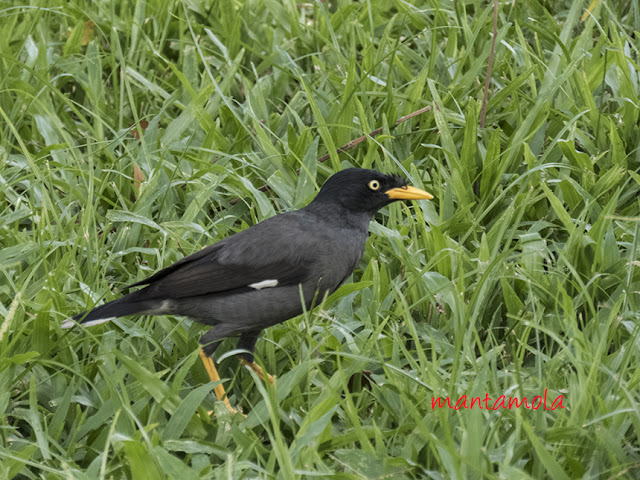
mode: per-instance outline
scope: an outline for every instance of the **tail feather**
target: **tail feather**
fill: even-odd
[[[61,324],[61,328],[65,329],[70,328],[79,323],[87,327],[107,322],[116,318],[143,312],[149,310],[149,303],[144,301],[139,302],[135,302],[125,296],[97,307],[90,311],[80,313],[66,320]]]

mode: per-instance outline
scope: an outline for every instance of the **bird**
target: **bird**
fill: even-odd
[[[217,398],[232,412],[236,411],[230,404],[212,358],[223,339],[238,335],[237,348],[242,350],[240,361],[252,369],[264,381],[274,381],[254,360],[255,344],[262,330],[290,319],[312,309],[347,280],[361,260],[369,234],[369,225],[375,213],[390,203],[401,200],[434,199],[430,193],[408,185],[403,177],[360,168],[347,168],[330,176],[310,203],[301,209],[275,215],[181,259],[151,276],[125,288],[144,287],[86,312],[78,313],[61,324],[61,328],[70,328],[78,324],[88,327],[128,315],[168,315],[183,316],[211,327],[200,339],[199,354],[211,381],[219,383],[214,389]]]

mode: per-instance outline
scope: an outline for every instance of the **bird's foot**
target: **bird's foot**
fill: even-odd
[[[205,368],[212,382],[220,382],[220,378],[216,368],[212,359],[207,355],[201,349],[199,353]],[[223,402],[228,411],[232,414],[241,413],[238,409],[232,407],[228,399],[223,385],[220,383],[213,389],[218,400]],[[209,412],[210,416],[213,412]]]
[[[225,405],[227,409],[230,413],[232,415],[238,414],[242,415],[243,418],[247,418],[247,415],[243,413],[240,409],[233,407],[226,402],[225,401]],[[209,410],[208,409],[207,414],[210,418],[215,418],[216,414],[214,410]]]
[[[240,360],[243,365],[247,366],[253,370],[258,376],[262,381],[266,381],[267,378],[269,382],[272,386],[275,380],[272,376],[263,370],[257,363],[253,362],[249,362],[246,360],[241,358]]]

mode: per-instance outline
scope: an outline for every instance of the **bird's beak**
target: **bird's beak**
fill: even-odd
[[[402,187],[394,188],[386,191],[386,193],[390,199],[395,200],[414,200],[425,199],[430,200],[435,197],[427,192],[417,188],[409,186],[404,186]]]

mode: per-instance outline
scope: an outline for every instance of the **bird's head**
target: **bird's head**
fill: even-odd
[[[374,170],[351,168],[336,173],[327,180],[312,203],[337,203],[346,209],[355,213],[368,213],[372,215],[381,208],[395,201],[402,200],[433,199],[433,195],[414,187],[408,186],[404,178],[393,175],[386,175]]]

